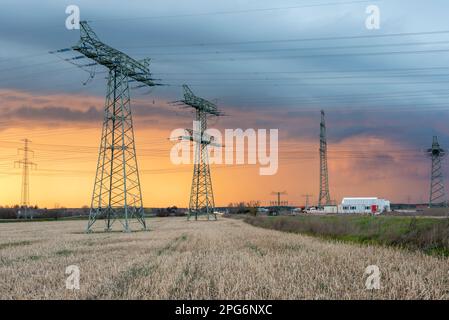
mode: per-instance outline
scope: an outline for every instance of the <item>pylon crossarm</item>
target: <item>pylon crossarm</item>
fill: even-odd
[[[149,59],[145,59],[144,61],[140,61],[133,59],[124,53],[107,45],[100,40],[87,23],[86,21],[82,21],[80,24],[81,33],[80,40],[77,45],[73,46],[72,49],[81,53],[87,57],[108,68],[114,70],[118,70],[124,75],[149,86],[154,86],[159,85],[154,82],[152,78],[148,67],[149,63]]]

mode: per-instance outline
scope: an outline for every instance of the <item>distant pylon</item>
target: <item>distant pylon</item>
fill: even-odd
[[[28,209],[30,201],[29,192],[29,170],[37,165],[29,160],[29,154],[34,152],[29,148],[29,144],[31,141],[27,139],[23,139],[24,144],[24,148],[19,148],[18,150],[23,152],[23,157],[20,161],[15,161],[15,163],[22,167],[22,174],[21,197],[21,204],[20,202],[21,209],[21,213],[25,218],[28,218]]]
[[[432,148],[428,149],[427,152],[432,161],[431,173],[430,190],[429,203],[429,207],[443,206],[447,206],[447,202],[445,190],[444,185],[443,172],[441,162],[442,158],[446,155],[446,151],[440,147],[437,136],[434,136],[433,139]]]
[[[282,192],[278,191],[273,191],[271,194],[276,196],[277,197],[277,201],[275,202],[271,202],[276,205],[274,206],[280,207],[284,205],[288,206],[288,201],[281,201],[281,195],[287,195],[287,192],[283,191]]]
[[[309,201],[310,197],[311,197],[314,195],[306,194],[302,196],[305,198],[305,209],[309,209],[310,202]]]
[[[328,176],[327,153],[326,127],[325,120],[325,114],[323,110],[321,110],[320,136],[320,147],[319,151],[320,155],[320,186],[318,203],[318,207],[322,207],[324,205],[330,204],[330,198]]]
[[[202,98],[195,96],[187,85],[183,85],[184,95],[184,99],[179,102],[195,109],[196,114],[195,119],[195,125],[194,129],[187,129],[190,135],[178,138],[194,142],[194,167],[189,206],[188,217],[189,221],[193,215],[196,221],[200,215],[206,215],[208,220],[216,220],[214,196],[212,187],[212,183],[208,155],[208,147],[212,145],[222,147],[214,142],[214,137],[207,135],[207,117],[211,115],[216,116],[223,115],[217,108],[216,105]]]

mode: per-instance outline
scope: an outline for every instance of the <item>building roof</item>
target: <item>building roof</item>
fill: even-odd
[[[343,199],[352,200],[356,200],[371,199],[379,199],[376,197],[344,197]]]

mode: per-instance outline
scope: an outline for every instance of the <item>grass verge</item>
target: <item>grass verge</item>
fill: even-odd
[[[355,243],[374,244],[393,246],[414,250],[420,250],[431,255],[442,256],[449,257],[449,219],[405,217],[379,216],[312,216],[260,217],[246,216],[243,221],[254,226],[282,231],[322,237],[328,239],[346,241]]]

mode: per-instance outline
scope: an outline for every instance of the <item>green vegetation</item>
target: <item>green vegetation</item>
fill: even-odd
[[[165,246],[157,251],[158,256],[159,256],[167,252],[176,250],[180,243],[187,240],[187,235],[185,234],[182,235],[176,238]]]
[[[15,219],[17,218],[11,219],[0,219],[0,223],[14,223],[39,222],[60,221],[84,220],[86,220],[90,217],[86,216],[71,216],[67,217],[61,217],[56,219],[54,218],[43,218],[23,219]]]
[[[378,216],[307,216],[263,217],[257,217],[247,216],[243,220],[252,225],[259,227],[295,233],[299,233],[331,239],[358,243],[386,245],[396,246],[408,249],[417,250],[421,250],[428,254],[442,256],[449,256],[449,219],[414,217]]]
[[[32,242],[27,240],[23,240],[25,241],[19,241],[3,243],[0,243],[0,250],[2,249],[14,247],[20,246],[24,246],[32,244]]]
[[[248,248],[249,248],[254,252],[261,257],[263,257],[265,254],[259,247],[251,243],[248,243]]]
[[[68,256],[74,253],[74,251],[66,249],[62,249],[62,250],[57,251],[55,254],[59,256]]]

